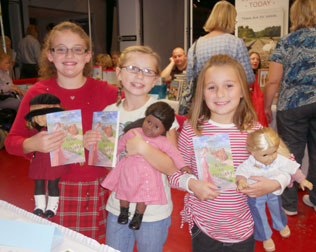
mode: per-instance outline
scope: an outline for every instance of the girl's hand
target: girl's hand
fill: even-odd
[[[147,146],[148,145],[141,134],[136,130],[134,129],[132,129],[132,133],[133,132],[135,136],[127,140],[125,148],[126,148],[127,156],[135,155],[140,154],[141,156]]]
[[[57,150],[61,145],[64,141],[66,136],[64,132],[65,131],[59,130],[58,131],[51,133],[46,132],[48,131],[42,131],[31,137],[27,139],[23,142],[23,149],[26,154],[32,152],[36,151],[46,153]]]
[[[89,150],[89,147],[94,144],[95,144],[102,139],[102,137],[99,131],[95,130],[88,130],[90,131],[86,131],[83,137],[83,144],[85,148]]]
[[[19,94],[25,95],[23,94],[25,94],[24,91],[23,91],[19,88],[15,86],[11,86],[11,90],[17,92]]]
[[[193,191],[197,198],[201,200],[211,200],[215,199],[219,194],[220,196],[220,192],[214,191],[218,189],[219,188],[215,185],[209,182],[207,182],[202,180],[190,179],[188,185],[190,190]]]
[[[186,166],[180,169],[180,170],[182,174],[186,173],[190,174],[194,174],[193,173],[189,166]]]
[[[271,107],[267,108],[264,109],[267,120],[269,124],[271,123],[273,119]]]
[[[249,184],[249,186],[245,189],[239,191],[246,194],[250,197],[257,197],[262,196],[266,194],[271,193],[280,189],[282,187],[281,186],[277,180],[272,180],[262,177],[257,176],[253,176],[249,178],[249,179],[257,181],[257,182],[253,184]]]

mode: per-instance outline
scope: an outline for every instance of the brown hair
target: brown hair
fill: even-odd
[[[11,56],[8,54],[1,51],[0,52],[0,62],[1,62],[6,59],[7,59],[11,60]]]
[[[242,66],[237,60],[228,55],[222,54],[217,54],[219,55],[212,56],[209,61],[205,64],[200,73],[198,77],[196,89],[191,108],[189,112],[188,119],[189,117],[192,126],[197,135],[201,135],[200,128],[201,124],[211,118],[211,112],[206,103],[204,99],[204,85],[206,72],[209,68],[213,67],[230,66],[235,72],[239,80],[241,87],[243,97],[242,97],[235,113],[233,117],[233,122],[239,130],[246,130],[252,127],[256,121],[256,113],[253,107],[249,92],[249,88],[247,80],[246,75]]]
[[[316,1],[314,0],[296,0],[292,5],[290,9],[290,14],[291,26],[290,30],[293,31],[297,30],[301,28],[307,28],[316,27]]]
[[[61,23],[57,25],[50,31],[45,40],[41,54],[40,60],[40,64],[39,75],[41,80],[48,79],[57,75],[57,71],[55,66],[54,63],[49,61],[47,57],[46,52],[51,49],[52,45],[52,42],[58,32],[70,31],[71,32],[78,35],[81,39],[82,38],[85,42],[86,47],[89,51],[90,47],[90,40],[88,36],[84,30],[81,27],[74,23],[66,21]],[[90,62],[86,64],[83,70],[83,75],[87,77],[90,73],[92,66],[90,60]]]
[[[214,7],[203,28],[206,32],[210,32],[215,30],[219,30],[226,33],[233,33],[235,29],[235,25],[237,14],[235,7],[230,3],[226,1],[221,1],[216,3]]]
[[[96,62],[100,62],[101,65],[104,69],[112,67],[112,63],[111,56],[108,54],[98,54],[96,57]]]
[[[277,152],[282,155],[288,158],[290,157],[290,153],[286,145],[285,144],[276,132],[270,127],[267,127],[260,129],[248,134],[247,143],[246,141],[248,151],[252,153],[256,151],[264,151],[272,147],[278,147]]]
[[[160,59],[159,55],[150,48],[151,47],[145,46],[131,46],[129,47],[128,47],[121,53],[118,64],[118,67],[121,68],[125,65],[126,61],[128,61],[129,57],[135,53],[141,53],[146,54],[151,56],[155,59],[156,63],[155,67],[156,67],[155,71],[156,71],[158,77],[160,74]],[[119,92],[118,99],[116,104],[119,105],[121,101],[121,93],[122,85],[123,84],[119,83]]]
[[[259,61],[258,68],[254,70],[253,70],[255,74],[257,73],[259,68],[261,68],[261,57],[259,53],[255,51],[250,51],[249,53],[249,57],[250,59],[251,55],[255,54],[259,57]]]

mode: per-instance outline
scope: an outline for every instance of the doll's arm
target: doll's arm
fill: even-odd
[[[314,189],[313,188],[313,184],[309,181],[306,179],[304,179],[300,184],[301,189],[304,191],[306,187],[307,188],[310,190]]]
[[[250,185],[248,185],[246,177],[238,175],[236,177],[237,191],[240,191],[248,187]]]

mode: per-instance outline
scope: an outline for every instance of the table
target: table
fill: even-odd
[[[90,238],[70,229],[49,221],[43,218],[37,216],[20,208],[13,205],[7,202],[0,200],[0,218],[3,219],[13,220],[34,223],[48,225],[52,225],[56,227],[63,235],[63,242],[59,245],[52,249],[52,252],[59,252],[69,250],[76,252],[82,251],[87,252],[120,252],[106,245],[98,243],[96,240]]]

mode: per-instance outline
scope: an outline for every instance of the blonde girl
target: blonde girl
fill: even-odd
[[[219,54],[214,56],[205,64],[198,78],[196,90],[189,117],[189,122],[182,130],[178,142],[178,147],[184,158],[187,165],[192,169],[193,175],[178,172],[170,178],[171,185],[184,189],[189,192],[185,197],[185,206],[181,214],[184,222],[188,222],[192,238],[192,251],[254,251],[255,243],[253,236],[253,220],[247,202],[246,194],[252,197],[268,193],[280,189],[280,184],[275,181],[260,177],[252,178],[258,182],[239,193],[235,188],[219,190],[215,184],[197,178],[198,174],[193,145],[192,137],[222,133],[229,134],[234,169],[249,156],[246,146],[248,131],[261,127],[256,121],[256,116],[249,96],[248,85],[245,73],[241,64],[230,56]]]
[[[118,217],[120,214],[120,201],[115,197],[115,193],[112,192],[108,201],[106,208],[108,212],[106,238],[106,243],[110,246],[118,250],[128,252],[132,252],[134,247],[135,239],[137,243],[137,250],[141,252],[161,252],[168,235],[168,231],[171,221],[172,204],[169,185],[167,180],[166,175],[171,175],[177,170],[171,160],[168,156],[144,141],[143,137],[136,131],[135,136],[127,141],[126,148],[128,155],[132,155],[139,154],[156,169],[162,173],[163,189],[166,194],[168,203],[164,205],[148,205],[143,217],[142,224],[139,230],[132,230],[126,225],[118,224]],[[159,57],[151,48],[144,46],[132,46],[125,49],[122,53],[119,60],[119,64],[116,70],[117,78],[120,83],[120,87],[124,93],[125,98],[106,108],[106,110],[118,110],[120,113],[120,135],[123,135],[123,128],[130,123],[138,119],[145,117],[145,110],[151,105],[157,101],[148,95],[160,74],[160,62]],[[178,126],[175,120],[166,136],[174,142],[176,142],[176,129]],[[135,212],[136,203],[130,203],[129,210],[132,214]],[[94,131],[91,131],[91,135],[95,133],[95,138],[91,137],[91,144],[100,139]],[[131,167],[131,174],[133,171],[133,167]]]
[[[50,93],[58,97],[61,102],[61,106],[67,110],[81,109],[83,128],[84,135],[87,129],[91,129],[93,112],[102,110],[117,99],[117,88],[88,77],[91,69],[91,60],[90,41],[88,36],[80,26],[70,22],[62,22],[54,27],[47,37],[41,54],[40,67],[39,71],[41,80],[30,88],[23,99],[13,126],[6,140],[6,149],[9,153],[22,156],[31,160],[37,151],[48,155],[59,148],[66,137],[62,131],[51,133],[44,131],[38,132],[34,131],[30,133],[25,126],[26,122],[24,117],[29,111],[29,102],[35,96],[42,93]],[[89,166],[85,163],[69,164],[69,171],[60,178],[60,189],[59,210],[52,220],[64,226],[68,227],[92,238],[100,240],[105,238],[106,202],[106,191],[99,186],[108,172],[103,168],[94,166]]]
[[[112,60],[110,55],[108,54],[98,54],[96,57],[96,65],[98,66],[102,66],[103,71],[104,70],[112,68]]]

